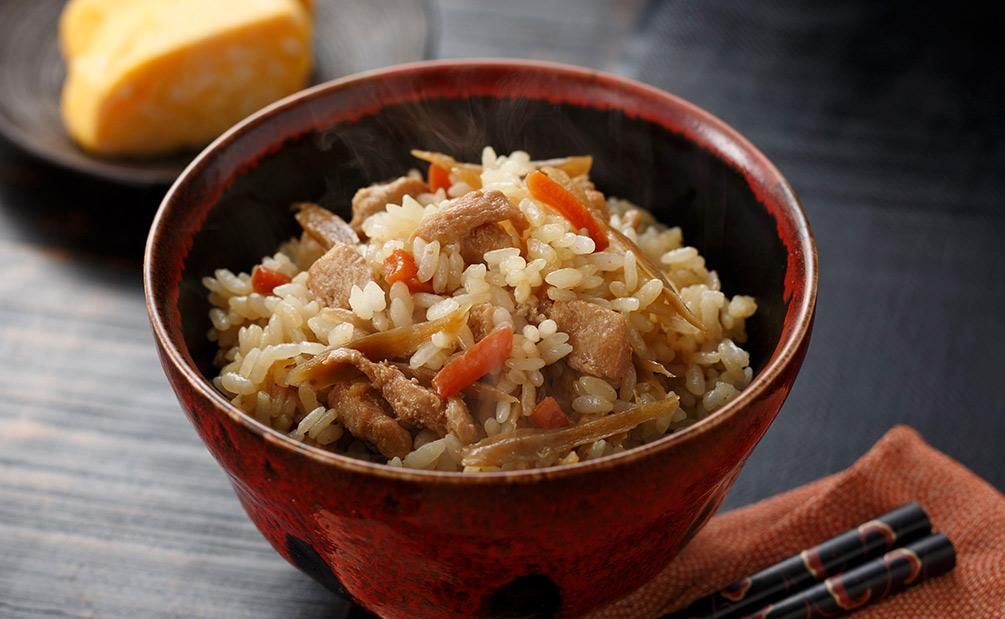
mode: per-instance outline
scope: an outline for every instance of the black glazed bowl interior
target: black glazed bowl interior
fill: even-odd
[[[502,94],[519,85],[501,82],[498,93],[461,97],[437,97],[380,106],[380,112],[330,124],[320,121],[318,129],[287,139],[276,153],[264,152],[224,190],[196,236],[187,260],[179,298],[186,344],[202,373],[212,378],[215,346],[204,337],[210,327],[206,292],[199,280],[221,267],[244,272],[299,231],[288,206],[297,201],[315,201],[348,219],[351,197],[360,186],[402,175],[412,167],[425,171],[426,164],[408,154],[414,148],[446,152],[461,160],[479,162],[483,145],[492,145],[500,155],[521,149],[540,159],[587,153],[595,157],[591,177],[606,195],[625,198],[652,211],[661,222],[682,227],[686,244],[695,246],[719,274],[725,292],[756,296],[759,311],[747,321],[752,367],[758,372],[778,343],[786,311],[785,290],[786,251],[773,219],[759,202],[743,172],[731,167],[713,152],[697,145],[693,137],[668,131],[665,127],[615,108],[597,109],[579,102],[551,101]]]

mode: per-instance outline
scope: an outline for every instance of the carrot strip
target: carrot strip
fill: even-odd
[[[418,150],[412,150],[410,154],[419,159],[434,164],[448,171],[459,179],[458,180],[467,184],[474,189],[481,189],[481,180],[482,166],[475,164],[460,162],[456,161],[453,157],[442,153]]]
[[[415,278],[411,278],[405,282],[411,293],[435,293],[432,283],[430,281],[422,282]]]
[[[267,268],[263,266],[258,266],[253,270],[252,277],[252,285],[256,293],[264,295],[272,294],[275,287],[289,283],[291,278],[279,272]]]
[[[448,170],[434,163],[430,163],[428,173],[428,184],[431,192],[435,192],[441,188],[446,191],[451,185]]]
[[[450,397],[492,371],[502,366],[511,353],[513,345],[513,331],[511,326],[505,325],[496,329],[441,369],[432,380],[432,386],[441,398]]]
[[[596,251],[603,251],[608,247],[609,242],[605,231],[589,209],[567,189],[539,170],[535,170],[528,175],[526,181],[532,197],[551,206],[571,223],[576,230],[586,228],[588,235],[595,241]]]
[[[385,260],[385,280],[389,285],[399,281],[405,282],[411,292],[434,292],[430,282],[420,282],[416,277],[418,269],[413,256],[404,250],[396,249]]]
[[[554,397],[548,396],[536,404],[529,418],[535,426],[544,429],[552,429],[566,427],[570,423],[568,418]]]
[[[415,277],[418,271],[414,258],[411,254],[401,249],[396,249],[385,260],[385,280],[390,284],[400,281],[406,281],[411,278]]]

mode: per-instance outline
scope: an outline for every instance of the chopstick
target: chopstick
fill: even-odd
[[[803,551],[752,575],[732,583],[719,591],[697,600],[685,608],[664,615],[662,619],[690,619],[695,618],[724,619],[740,617],[759,610],[770,604],[809,589],[815,584],[876,558],[897,547],[931,534],[931,522],[925,511],[914,501],[842,533],[812,548]]]
[[[769,605],[754,614],[748,615],[745,619],[828,619],[845,614],[881,600],[899,591],[950,571],[955,565],[955,549],[945,534],[931,535],[907,545],[887,552],[883,557],[868,562],[847,572],[829,578],[823,582],[774,604]]]

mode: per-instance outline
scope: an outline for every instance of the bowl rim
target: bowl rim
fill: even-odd
[[[520,484],[573,477],[623,466],[674,448],[731,421],[746,406],[773,386],[800,351],[809,332],[815,309],[818,281],[818,260],[815,241],[803,209],[792,187],[773,163],[744,136],[713,114],[667,91],[623,76],[562,63],[520,59],[477,58],[458,60],[431,60],[400,64],[350,75],[310,87],[272,103],[245,118],[213,141],[190,162],[166,192],[152,222],[144,253],[143,276],[145,302],[163,363],[169,362],[191,389],[231,421],[277,447],[346,472],[376,476],[395,481],[423,484]],[[161,318],[164,299],[154,298],[154,274],[162,268],[159,254],[160,238],[167,233],[163,224],[173,210],[181,209],[174,198],[206,162],[246,131],[263,121],[314,97],[327,96],[355,85],[384,78],[452,68],[477,69],[531,70],[561,78],[589,80],[651,102],[675,108],[697,124],[680,132],[682,136],[744,175],[752,189],[765,188],[769,183],[756,179],[737,161],[741,154],[750,163],[747,167],[762,170],[793,224],[797,247],[789,247],[789,259],[802,263],[801,284],[788,303],[787,316],[794,310],[791,333],[779,340],[765,366],[734,400],[691,426],[641,446],[614,454],[573,464],[523,470],[470,473],[409,469],[364,461],[313,447],[266,426],[232,404],[186,359],[186,355],[173,344],[167,324]],[[694,133],[713,128],[713,135],[698,139]],[[580,105],[557,94],[557,100]],[[381,102],[376,113],[390,103]]]

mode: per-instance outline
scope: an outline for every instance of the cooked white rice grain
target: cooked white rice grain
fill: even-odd
[[[332,409],[325,409],[323,413],[316,419],[312,427],[307,432],[307,436],[310,438],[315,439],[319,436],[321,432],[325,430],[329,427],[336,417],[336,412]]]
[[[344,429],[342,425],[334,424],[329,425],[317,434],[314,438],[315,441],[322,446],[331,444],[340,439],[344,433]]]
[[[439,265],[440,249],[440,245],[439,241],[433,241],[427,244],[420,238],[416,238],[414,242],[416,261],[418,267],[418,271],[415,277],[421,282],[427,282],[433,277]]]
[[[638,284],[638,279],[637,260],[634,252],[630,251],[625,252],[623,271],[624,283],[628,291],[634,291]]]
[[[445,296],[428,293],[420,292],[412,295],[412,300],[416,308],[426,309],[444,300]]]
[[[549,284],[558,288],[567,289],[573,288],[580,284],[584,278],[582,271],[574,268],[564,268],[553,271],[545,276],[545,281]]]
[[[692,394],[696,396],[702,396],[705,392],[706,381],[704,375],[700,366],[692,365],[687,368],[685,375],[685,388]]]
[[[688,263],[698,257],[698,251],[693,247],[681,247],[667,252],[661,256],[660,261],[665,265],[672,267]]]
[[[307,414],[298,424],[295,430],[289,436],[298,440],[303,440],[305,436],[322,417],[327,411],[323,406],[319,406]]]
[[[411,357],[409,361],[409,366],[416,369],[429,365],[432,360],[440,353],[440,348],[430,341],[421,345]]]
[[[386,307],[386,301],[384,291],[377,282],[369,281],[362,290],[359,286],[354,284],[351,289],[350,293],[349,302],[351,308],[358,317],[365,320],[370,320],[373,316],[375,312],[384,310]]]
[[[542,358],[527,358],[525,359],[511,359],[507,361],[507,365],[513,369],[525,372],[531,372],[542,369],[547,364]],[[537,349],[535,348],[533,353],[537,354]]]
[[[634,297],[624,297],[626,298],[621,298],[611,301],[610,306],[613,310],[626,313],[636,311],[640,309],[640,303],[638,299]]]
[[[577,297],[576,293],[571,290],[561,289],[552,287],[547,290],[547,297],[554,301],[571,301],[576,299]]]
[[[635,295],[639,301],[641,309],[645,309],[657,299],[663,291],[664,287],[663,283],[657,279],[650,279],[639,288]]]
[[[425,444],[408,454],[403,460],[403,465],[408,468],[425,469],[429,469],[434,467],[437,460],[444,451],[446,447],[445,439],[440,439]]]
[[[606,440],[600,440],[591,444],[588,450],[588,458],[590,459],[604,456],[608,446]]]
[[[576,391],[581,395],[593,395],[612,402],[618,398],[616,390],[608,383],[604,380],[596,377],[586,375],[579,378],[576,383]]]
[[[226,391],[231,393],[245,395],[254,393],[258,389],[257,385],[249,380],[245,377],[233,372],[226,372],[221,377],[221,384]]]
[[[458,310],[460,306],[456,300],[452,298],[447,298],[429,307],[426,312],[426,319],[431,321],[444,317]]]
[[[594,414],[607,413],[613,410],[613,401],[608,399],[593,395],[583,395],[575,398],[572,402],[572,407],[575,412],[582,414]]]
[[[484,257],[486,264],[491,266],[500,264],[506,259],[514,257],[520,257],[520,251],[516,248],[501,248],[503,249],[492,250],[485,253]]]
[[[595,241],[588,236],[581,235],[577,235],[575,239],[569,247],[575,255],[588,255],[594,252],[596,248]]]
[[[733,297],[729,304],[729,314],[736,318],[748,318],[754,314],[756,310],[756,303],[752,297],[739,295]]]
[[[714,388],[703,395],[702,400],[702,404],[705,410],[711,412],[720,408],[737,396],[739,392],[734,386],[728,383],[720,381],[716,383]]]

